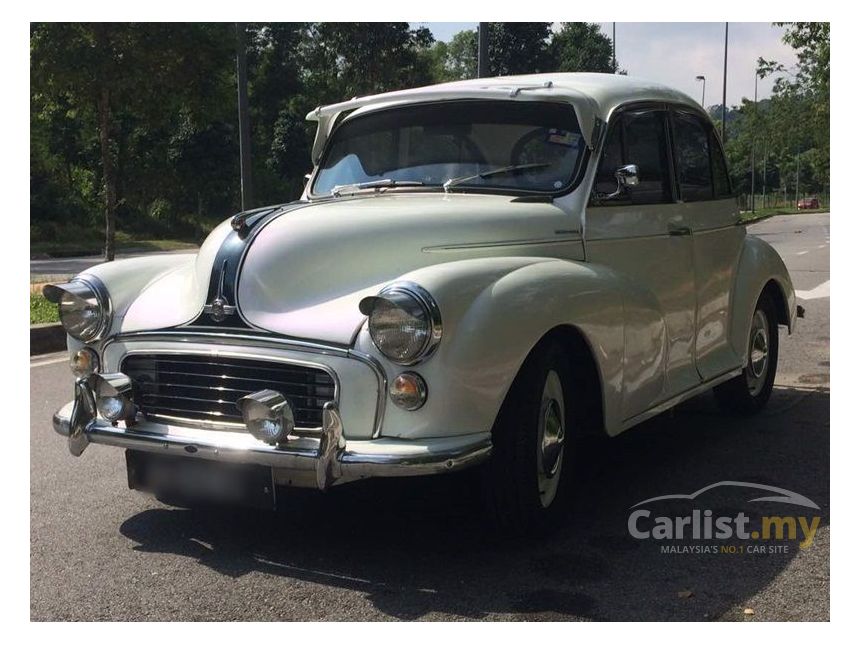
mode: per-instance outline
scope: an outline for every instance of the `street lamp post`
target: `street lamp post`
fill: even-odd
[[[489,50],[488,45],[489,41],[488,22],[478,22],[478,77],[483,78],[489,76]]]
[[[237,80],[240,154],[240,172],[241,206],[243,211],[251,208],[253,204],[251,166],[250,125],[248,111],[247,70],[246,51],[246,28],[244,23],[236,23]]]
[[[729,23],[726,21],[725,26],[724,64],[723,86],[722,101],[722,125],[721,134],[722,140],[725,144],[726,138],[726,97],[727,75],[727,56],[728,34],[728,29]]]
[[[757,118],[754,119],[752,144],[751,147],[751,210],[754,215],[755,212],[755,142],[755,130]],[[754,115],[757,117],[757,84],[759,77],[758,69],[755,76],[754,97]]]
[[[614,21],[612,24],[612,61],[613,73],[617,73],[616,43],[616,24]]]
[[[704,109],[705,103],[705,97],[706,77],[703,75],[696,76],[696,80],[702,82],[702,99],[701,104]]]

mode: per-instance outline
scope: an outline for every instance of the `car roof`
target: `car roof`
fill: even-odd
[[[431,101],[466,99],[535,100],[565,101],[573,104],[585,140],[591,148],[595,147],[600,129],[595,126],[597,121],[607,121],[613,110],[620,105],[634,101],[669,102],[683,105],[705,114],[700,106],[689,96],[677,90],[650,80],[615,74],[589,73],[546,73],[527,75],[471,79],[353,98],[347,101],[317,108],[307,115],[307,120],[318,121],[318,129],[312,152],[313,163],[318,163],[325,143],[341,113],[354,110],[356,114],[392,106]]]

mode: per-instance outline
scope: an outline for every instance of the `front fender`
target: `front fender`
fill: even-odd
[[[183,275],[182,286],[190,284],[186,277],[188,271],[193,267],[196,253],[176,254],[171,253],[119,260],[100,264],[92,267],[78,275],[83,278],[93,277],[100,281],[106,288],[110,298],[113,315],[111,325],[104,337],[108,338],[126,330],[125,321],[130,309],[136,307],[141,295],[153,284],[160,283],[172,275]],[[154,303],[148,303],[151,317],[163,314],[172,315],[172,302],[162,299]],[[81,344],[69,336],[68,343],[70,350],[78,348]],[[181,292],[177,297],[182,298]]]
[[[732,294],[734,300],[732,308],[731,339],[732,349],[741,360],[745,360],[750,327],[756,304],[760,295],[771,281],[778,286],[783,302],[776,305],[784,307],[781,313],[790,333],[794,330],[796,319],[796,299],[792,281],[781,257],[768,243],[756,237],[747,235],[739,262],[735,285]]]
[[[386,436],[407,438],[445,436],[490,430],[509,387],[529,352],[548,331],[563,324],[578,328],[590,346],[600,373],[607,427],[620,424],[624,356],[624,308],[619,279],[609,269],[580,262],[535,257],[506,257],[462,260],[426,267],[403,275],[400,279],[420,284],[436,298],[443,320],[443,338],[436,352],[425,362],[411,368],[401,368],[385,360],[371,343],[365,322],[355,342],[358,350],[376,356],[385,367],[389,380],[405,369],[416,371],[428,381],[428,402],[418,411],[408,413],[388,403],[381,433]]]

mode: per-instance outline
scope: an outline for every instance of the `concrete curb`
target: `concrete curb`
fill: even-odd
[[[48,324],[31,325],[30,330],[30,356],[61,351],[66,349],[66,334],[61,324],[57,323],[46,323]]]

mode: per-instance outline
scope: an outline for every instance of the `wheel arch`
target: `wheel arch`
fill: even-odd
[[[775,304],[778,316],[777,320],[778,324],[788,326],[792,323],[789,308],[788,301],[780,285],[774,278],[767,282],[762,290],[762,294],[767,294]]]
[[[589,435],[605,433],[603,386],[599,367],[594,354],[594,350],[585,333],[574,324],[561,324],[547,331],[534,347],[536,348],[548,341],[556,340],[565,347],[574,382],[569,385],[582,394],[580,402],[584,403],[583,409],[575,409],[579,414],[575,432]]]
[[[748,235],[745,239],[732,294],[732,310],[730,338],[733,351],[739,359],[745,356],[746,346],[753,314],[756,304],[763,293],[770,295],[774,301],[779,315],[778,323],[787,326],[789,333],[793,331],[796,320],[796,297],[790,276],[780,256],[769,244],[758,238]]]

